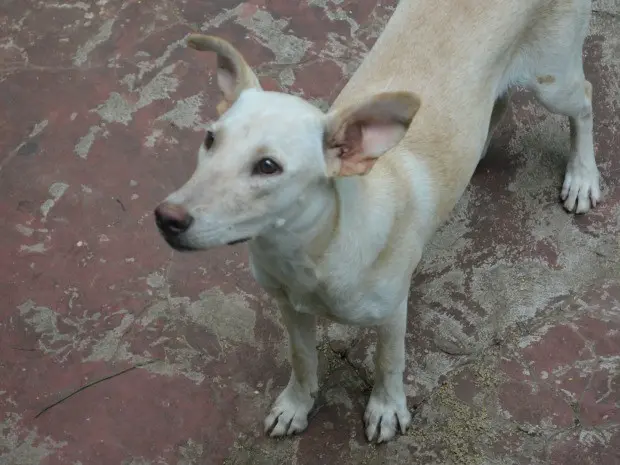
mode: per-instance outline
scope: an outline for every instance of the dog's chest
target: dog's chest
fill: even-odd
[[[347,280],[338,280],[338,273],[330,269],[324,269],[309,260],[297,255],[294,260],[252,253],[253,273],[258,282],[267,289],[274,288],[282,291],[293,308],[299,312],[324,317],[345,324],[374,324],[383,319],[387,310],[395,304],[390,301],[390,297],[398,293],[383,286],[366,286],[360,282],[351,282]],[[379,292],[380,288],[388,292]]]
[[[358,299],[354,299],[351,293],[344,290],[339,293],[335,292],[326,282],[318,282],[317,286],[311,290],[302,288],[295,284],[289,285],[284,284],[283,289],[290,304],[297,312],[314,315],[330,319],[345,324],[354,324],[358,322],[361,316],[360,313],[367,313],[368,307],[357,305]]]
[[[322,275],[320,267],[308,257],[302,254],[292,254],[287,257],[269,255],[259,252],[252,253],[253,273],[258,282],[267,289],[274,288],[282,290],[286,295],[290,303],[297,311],[304,313],[319,314],[325,316],[332,312],[328,309],[336,304],[331,297],[329,289]]]
[[[332,287],[331,283],[320,282],[316,288],[310,291],[304,291],[295,286],[283,287],[289,302],[297,312],[324,317],[343,324],[362,325],[371,325],[378,324],[388,316],[395,307],[397,302],[389,297],[397,294],[396,292],[390,293],[388,288],[380,290],[374,287],[354,286],[343,288]],[[389,292],[380,292],[385,289]]]

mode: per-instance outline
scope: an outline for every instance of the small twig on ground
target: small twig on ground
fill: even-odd
[[[11,347],[13,350],[22,351],[33,352],[37,350],[36,348],[25,348],[13,346]]]
[[[124,374],[133,370],[137,368],[145,366],[153,363],[158,360],[152,360],[134,365],[120,371],[104,377],[97,379],[86,384],[77,389],[62,397],[58,400],[47,406],[37,413],[34,418],[36,419],[49,410],[54,407],[67,400],[80,392],[85,390],[98,384]]]

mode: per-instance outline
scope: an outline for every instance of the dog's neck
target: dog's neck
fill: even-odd
[[[273,227],[266,231],[254,240],[254,246],[260,249],[261,253],[277,256],[282,258],[286,257],[294,260],[309,259],[313,262],[318,261],[328,247],[338,225],[339,212],[341,205],[335,181],[331,181],[312,186],[297,200],[296,204],[277,219]]]

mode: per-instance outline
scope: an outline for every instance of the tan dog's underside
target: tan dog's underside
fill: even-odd
[[[290,380],[265,420],[265,430],[275,437],[303,431],[318,388],[315,327],[317,315],[348,324],[376,326],[378,337],[374,385],[364,417],[368,440],[386,441],[411,423],[403,383],[407,302],[411,277],[429,238],[446,218],[463,193],[509,101],[512,86],[521,85],[531,89],[548,110],[569,117],[571,146],[563,186],[557,188],[566,211],[584,214],[600,200],[599,177],[593,153],[592,88],[583,75],[582,48],[592,7],[589,0],[401,0],[381,37],[326,115],[299,97],[262,90],[254,73],[232,45],[214,37],[192,35],[188,42],[193,48],[218,54],[218,84],[224,97],[218,107],[221,116],[209,129],[199,150],[197,168],[191,179],[156,209],[156,221],[168,244],[180,250],[201,250],[248,240],[254,277],[277,301],[289,334],[292,370]]]

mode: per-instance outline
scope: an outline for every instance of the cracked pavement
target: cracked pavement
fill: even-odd
[[[191,174],[204,127],[215,114],[214,58],[184,48],[186,33],[199,30],[226,37],[243,52],[267,89],[293,92],[326,109],[373,44],[393,10],[396,0],[309,0],[298,4],[281,0],[188,0],[33,2],[10,0],[0,3],[0,220],[4,234],[0,244],[1,294],[5,299],[0,314],[0,465],[323,464],[620,465],[620,157],[620,4],[615,0],[597,0],[584,52],[586,76],[594,85],[595,142],[605,201],[585,217],[567,215],[557,200],[569,141],[567,120],[548,113],[520,91],[450,221],[436,235],[415,275],[410,299],[406,388],[414,420],[409,433],[382,447],[366,444],[361,420],[372,380],[373,332],[322,322],[319,333],[321,389],[307,432],[291,439],[271,440],[262,434],[262,419],[289,376],[285,334],[272,302],[251,278],[244,245],[192,255],[173,253],[159,237],[151,217],[153,206]]]

